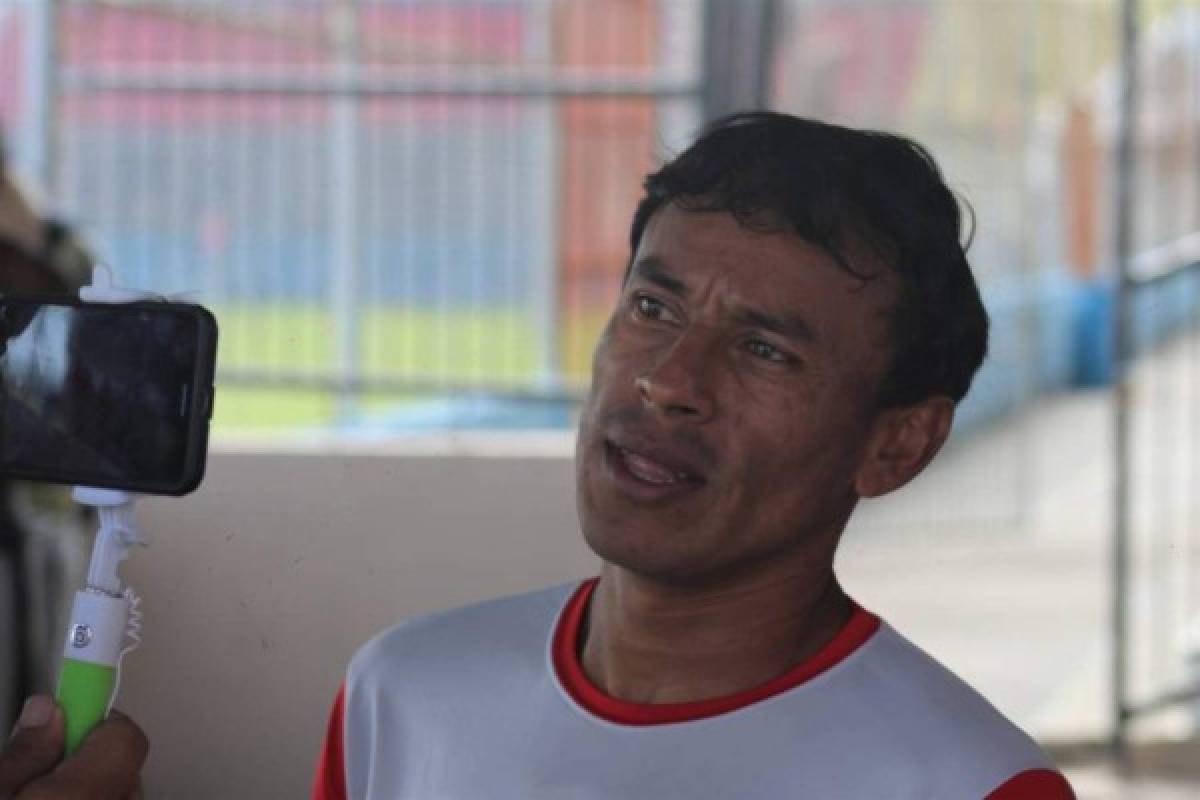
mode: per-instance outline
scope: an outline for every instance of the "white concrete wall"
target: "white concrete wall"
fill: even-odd
[[[153,546],[129,560],[123,573],[145,598],[145,646],[128,657],[119,704],[145,727],[153,741],[145,788],[149,798],[300,798],[306,796],[328,711],[349,656],[372,633],[412,614],[593,574],[598,566],[579,538],[574,508],[570,441],[561,439],[523,456],[482,457],[431,452],[425,455],[213,453],[202,489],[186,499],[144,499],[138,511]]]

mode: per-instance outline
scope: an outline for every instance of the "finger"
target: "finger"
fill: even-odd
[[[12,737],[0,753],[0,800],[8,800],[22,787],[52,770],[62,757],[65,735],[65,722],[62,712],[48,696],[33,696],[26,701]]]
[[[50,797],[82,797],[109,800],[123,800],[138,790],[139,774],[148,753],[148,741],[139,727],[123,714],[114,711],[106,720],[89,733],[74,756],[61,763],[52,773],[30,786]]]

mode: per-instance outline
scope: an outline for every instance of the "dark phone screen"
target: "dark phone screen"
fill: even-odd
[[[127,306],[92,306],[46,305],[9,298],[0,303],[0,466],[0,473],[18,471],[31,478],[30,471],[46,479],[99,485],[141,483],[177,483],[185,467],[191,385],[194,377],[199,323],[194,315],[164,310],[154,312]]]

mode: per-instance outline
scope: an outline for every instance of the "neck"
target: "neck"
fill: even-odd
[[[850,617],[852,605],[829,568],[815,575],[808,571],[762,578],[735,586],[692,588],[664,585],[606,563],[588,611],[586,640],[582,652],[582,666],[591,681],[609,696],[635,703],[685,703],[726,696],[754,688],[814,655],[838,633]]]

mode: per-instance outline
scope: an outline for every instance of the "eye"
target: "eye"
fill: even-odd
[[[787,363],[791,361],[790,357],[785,353],[771,344],[761,340],[749,340],[745,346],[747,351],[756,357],[766,360],[781,363]]]
[[[671,321],[672,317],[669,310],[665,304],[651,296],[643,294],[636,294],[633,298],[633,306],[637,315],[646,319]]]

